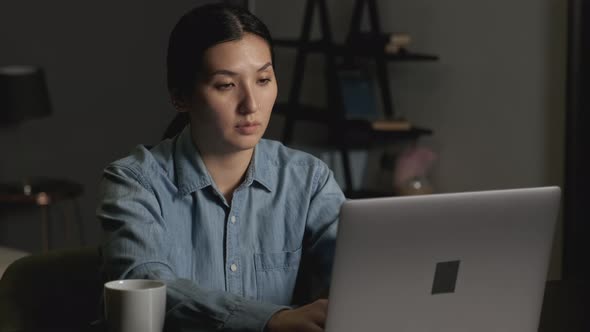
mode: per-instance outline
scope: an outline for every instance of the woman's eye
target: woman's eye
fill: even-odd
[[[266,78],[258,80],[258,84],[261,85],[266,85],[272,80],[269,78]]]
[[[231,89],[234,85],[233,83],[225,83],[223,84],[219,84],[215,85],[216,89],[221,90],[227,90]]]

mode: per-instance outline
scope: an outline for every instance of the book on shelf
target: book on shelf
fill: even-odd
[[[351,67],[353,68],[341,68],[337,71],[344,110],[345,118],[350,119],[375,120],[380,117],[377,101],[377,94],[372,77],[369,74],[365,68]]]
[[[412,127],[409,121],[401,119],[397,120],[379,120],[371,121],[371,125],[372,129],[379,131],[409,131]]]
[[[411,125],[406,119],[384,119],[378,99],[379,97],[374,85],[374,80],[366,68],[353,66],[353,67],[338,68],[338,77],[344,110],[345,118],[349,120],[359,120],[368,122],[371,129],[378,131],[408,131],[412,129]]]
[[[395,45],[402,47],[408,47],[411,42],[411,37],[409,34],[401,33],[391,33],[390,36],[388,44]]]
[[[384,52],[387,54],[398,54],[403,53],[407,51],[407,47],[405,47],[393,44],[386,44],[384,47]]]

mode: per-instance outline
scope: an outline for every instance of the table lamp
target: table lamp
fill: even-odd
[[[33,118],[47,116],[51,114],[51,106],[44,72],[42,68],[35,66],[5,66],[0,68],[0,126],[14,126],[22,122]]]
[[[36,118],[48,116],[52,113],[52,109],[43,69],[37,66],[0,66],[0,128],[16,127],[23,122]],[[49,224],[50,217],[49,206],[58,201],[73,200],[73,218],[65,218],[72,223],[74,218],[78,220],[78,229],[81,243],[83,243],[83,234],[80,213],[76,198],[82,194],[83,190],[82,185],[68,180],[43,177],[27,177],[18,181],[0,183],[0,207],[4,207],[16,205],[25,206],[41,206],[42,244],[43,251],[48,251],[50,247]],[[69,239],[69,228],[74,225],[65,225],[65,238]]]
[[[0,129],[10,127],[15,127],[23,122],[31,119],[50,115],[52,112],[45,76],[43,69],[37,66],[27,65],[12,65],[10,66],[0,66]],[[31,194],[34,190],[30,182],[35,181],[30,179],[25,179],[15,183],[0,183],[0,193],[13,192],[21,192],[27,194]]]

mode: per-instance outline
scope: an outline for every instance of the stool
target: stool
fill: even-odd
[[[69,201],[71,205],[71,214],[64,213],[65,217],[64,224],[64,231],[66,240],[70,240],[70,230],[74,224],[74,219],[77,219],[77,226],[80,245],[84,244],[82,221],[77,199],[83,192],[83,185],[67,180],[62,179],[40,178],[28,179],[20,183],[6,183],[0,184],[0,205],[6,206],[27,205],[38,207],[41,213],[41,218],[40,223],[41,227],[42,247],[44,253],[50,250],[50,238],[49,234],[50,220],[50,209],[52,205],[61,201]]]

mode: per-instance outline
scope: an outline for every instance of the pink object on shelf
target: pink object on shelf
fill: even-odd
[[[426,177],[433,164],[436,159],[436,154],[431,149],[424,147],[412,147],[403,151],[396,160],[394,172],[393,183],[396,188],[401,188],[407,183],[416,178],[422,178]]]

